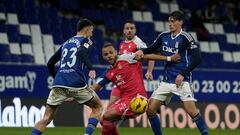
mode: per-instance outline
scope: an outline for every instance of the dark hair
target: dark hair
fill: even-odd
[[[108,42],[104,44],[102,48],[106,48],[112,46],[115,50],[115,47],[112,43]]]
[[[176,20],[180,21],[184,21],[184,13],[182,11],[178,10],[179,11],[174,11],[171,13],[169,17],[171,17]]]
[[[93,26],[93,22],[87,19],[82,19],[78,21],[77,26],[77,31],[81,31],[84,27],[91,26]]]
[[[135,22],[132,20],[129,19],[125,21],[124,24],[125,26],[126,23],[130,23],[135,25]]]

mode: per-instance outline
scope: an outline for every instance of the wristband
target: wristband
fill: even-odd
[[[169,56],[167,56],[167,61],[171,61],[171,57]]]

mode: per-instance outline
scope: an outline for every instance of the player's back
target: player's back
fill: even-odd
[[[61,47],[61,56],[60,67],[58,71],[54,80],[53,87],[57,87],[74,88],[80,88],[86,86],[86,78],[84,74],[83,64],[80,57],[79,50],[81,46],[88,44],[88,39],[81,36],[74,36],[66,41]]]

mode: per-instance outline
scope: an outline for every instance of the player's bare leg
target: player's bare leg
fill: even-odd
[[[109,106],[113,103],[119,100],[120,98],[121,97],[117,96],[111,94],[108,105]]]
[[[92,111],[90,115],[90,118],[88,120],[88,124],[86,128],[86,132],[84,132],[88,135],[91,135],[95,129],[101,117],[101,115],[103,110],[103,106],[98,96],[96,94],[91,100],[85,103],[88,106],[92,109]]]
[[[194,101],[183,101],[185,109],[187,112],[191,117],[196,124],[201,134],[202,135],[208,135],[208,129],[206,125],[204,120],[201,115],[198,111],[197,109]]]
[[[103,114],[102,127],[102,135],[119,135],[115,122],[115,121],[120,120],[121,120],[121,115],[120,117],[118,113],[117,115],[117,110],[116,112],[115,108],[108,107],[107,111]]]
[[[156,113],[159,108],[162,104],[162,101],[156,99],[150,98],[149,103],[148,101],[148,106],[147,115],[149,120],[151,124],[151,127],[155,135],[162,135],[161,127],[161,123],[159,118],[157,114]]]
[[[45,130],[47,125],[54,119],[56,112],[58,106],[53,106],[47,105],[46,108],[43,118],[38,122],[36,123],[34,129],[32,131],[31,135],[39,135]]]

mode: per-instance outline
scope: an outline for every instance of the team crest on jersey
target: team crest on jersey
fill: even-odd
[[[119,64],[118,67],[120,69],[122,69],[123,68],[121,64]]]
[[[179,44],[178,40],[175,44],[175,48],[178,48]]]

